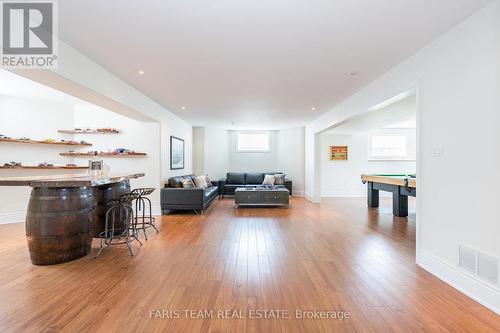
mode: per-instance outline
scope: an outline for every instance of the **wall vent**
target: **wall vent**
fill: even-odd
[[[476,271],[477,263],[476,264],[477,253],[475,250],[465,246],[461,245],[459,247],[459,267],[475,275],[476,275]]]
[[[477,261],[477,273],[478,277],[487,282],[495,284],[498,284],[498,258],[482,253],[478,252]]]
[[[499,274],[500,258],[481,252],[477,250],[460,244],[459,246],[458,265],[463,270],[468,272],[487,283],[497,286],[499,285]]]

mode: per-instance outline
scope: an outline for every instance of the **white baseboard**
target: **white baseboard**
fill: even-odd
[[[444,261],[425,251],[421,250],[417,252],[417,265],[418,265],[449,285],[491,310],[500,316],[500,289],[486,283],[478,279],[474,276],[466,272],[461,270],[457,267]]]
[[[313,203],[320,203],[320,200],[314,200],[312,195],[310,193],[306,193],[305,192],[304,197]]]
[[[351,194],[340,194],[334,193],[336,194],[328,193],[326,194],[322,194],[321,197],[324,198],[359,198],[366,197],[366,193],[365,195]]]
[[[7,224],[12,223],[25,222],[26,216],[26,212],[15,212],[13,213],[6,213],[0,214],[0,224]]]
[[[304,197],[305,195],[303,190],[293,190],[292,194],[293,192],[292,196],[297,197]]]
[[[328,192],[320,194],[323,199],[324,198],[366,198],[367,194],[365,193],[353,193],[333,192]],[[387,192],[381,191],[380,190],[379,197],[392,197],[392,194]]]
[[[152,206],[152,213],[154,216],[158,216],[162,215],[161,207],[159,206]]]

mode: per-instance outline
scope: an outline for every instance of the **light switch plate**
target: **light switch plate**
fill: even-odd
[[[432,148],[432,156],[435,157],[442,157],[444,153],[443,146],[441,145],[439,145]]]

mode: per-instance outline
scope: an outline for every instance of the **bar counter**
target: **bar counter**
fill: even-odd
[[[93,237],[97,237],[104,228],[104,220],[107,207],[109,201],[117,198],[122,194],[130,192],[130,185],[129,180],[145,176],[143,172],[134,174],[114,175],[105,180],[99,181],[92,181],[90,177],[79,174],[0,178],[0,186],[28,186],[32,187],[26,218],[26,233],[31,262],[36,265],[51,265],[71,261],[87,255],[90,251]]]

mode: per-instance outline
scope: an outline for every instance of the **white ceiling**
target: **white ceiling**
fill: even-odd
[[[89,104],[79,99],[39,83],[26,78],[4,70],[0,70],[0,95],[11,96],[15,97],[40,100],[73,105],[86,105]]]
[[[357,116],[352,117],[347,120],[328,130],[323,132],[322,135],[353,135],[369,131],[386,128],[416,128],[416,99],[415,95],[411,95],[400,100],[373,111],[369,111]]]
[[[60,38],[184,119],[197,126],[215,125],[229,128],[266,129],[302,126],[318,117],[463,19],[483,6],[489,0],[437,0],[433,1],[411,0],[215,0],[210,1],[176,0],[127,1],[122,0],[67,0],[59,2]],[[144,70],[144,75],[138,75],[138,70]]]

